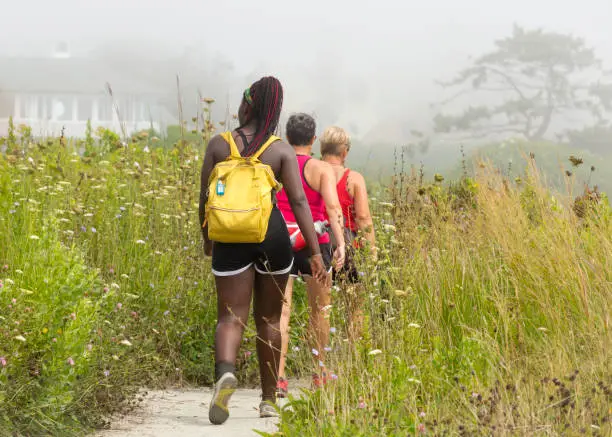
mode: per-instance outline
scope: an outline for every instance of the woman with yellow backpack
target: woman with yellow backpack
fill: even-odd
[[[283,99],[283,88],[275,77],[264,77],[245,90],[238,114],[240,125],[236,130],[212,138],[207,147],[201,173],[200,220],[203,233],[205,254],[212,257],[212,269],[216,282],[218,319],[215,337],[215,387],[209,410],[209,420],[214,424],[223,424],[229,416],[228,402],[236,387],[235,362],[248,316],[251,298],[254,292],[254,312],[257,331],[257,345],[262,391],[260,417],[275,416],[274,402],[281,343],[279,324],[283,302],[283,294],[293,263],[293,253],[288,231],[282,216],[275,204],[275,195],[279,190],[281,181],[310,252],[309,263],[314,277],[321,282],[329,283],[330,279],[324,264],[308,203],[303,189],[294,149],[274,135],[279,121]]]

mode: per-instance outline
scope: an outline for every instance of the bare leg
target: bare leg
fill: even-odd
[[[235,365],[242,338],[243,332],[247,322],[249,312],[255,273],[252,268],[237,275],[226,277],[215,277],[218,300],[217,304],[218,318],[215,339],[215,364],[225,363]]]
[[[364,314],[363,311],[363,290],[361,284],[354,284],[348,286],[346,291],[348,316],[349,319],[348,334],[349,341],[354,342],[360,338],[362,334]]]
[[[319,352],[316,365],[319,366],[319,359],[324,363],[325,353],[324,348],[328,346],[329,340],[329,331],[330,329],[329,320],[326,316],[329,310],[323,310],[326,306],[330,305],[331,299],[330,287],[321,284],[311,277],[307,277],[306,279],[310,309],[309,330],[312,347]]]
[[[293,278],[289,276],[284,294],[284,299],[280,321],[281,343],[281,351],[278,375],[279,378],[285,378],[285,371],[286,357],[288,352],[289,338],[289,326],[292,300],[293,282]]]
[[[260,372],[263,401],[275,402],[275,392],[281,352],[281,340],[280,323],[283,301],[283,295],[289,275],[265,275],[257,274],[255,278],[255,296],[254,305],[255,321],[258,335],[257,342],[257,350]]]
[[[235,366],[236,358],[248,316],[255,272],[252,268],[240,274],[228,277],[215,277],[217,289],[217,298],[218,321],[215,336],[215,387],[209,407],[209,419],[211,423],[219,425],[225,422],[229,416],[228,403],[236,388],[237,382],[235,375]]]

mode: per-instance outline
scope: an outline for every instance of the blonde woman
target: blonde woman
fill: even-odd
[[[346,168],[345,163],[351,147],[350,137],[344,129],[336,126],[331,126],[325,130],[320,140],[322,160],[330,164],[336,177],[336,186],[339,200],[342,210],[344,222],[344,240],[347,247],[344,267],[335,276],[335,280],[343,281],[347,287],[342,294],[347,298],[347,308],[349,312],[349,338],[353,340],[360,337],[363,321],[363,315],[362,311],[363,303],[361,297],[364,293],[358,289],[359,275],[355,265],[354,252],[364,246],[364,240],[368,243],[372,258],[376,261],[377,253],[373,223],[369,207],[368,195],[365,180],[359,172]],[[363,239],[358,238],[358,233],[363,235]]]

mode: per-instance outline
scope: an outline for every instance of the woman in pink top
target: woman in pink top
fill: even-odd
[[[295,114],[289,118],[286,128],[286,134],[289,144],[294,147],[297,157],[303,188],[309,204],[313,221],[319,230],[319,244],[326,268],[331,271],[332,267],[340,268],[344,263],[345,252],[342,211],[338,198],[334,171],[329,164],[311,157],[311,151],[315,138],[316,125],[314,119],[306,114]],[[298,275],[303,277],[307,285],[310,309],[309,331],[312,341],[312,348],[316,351],[315,360],[323,375],[323,382],[326,378],[325,366],[319,366],[319,361],[324,364],[324,350],[328,345],[330,326],[324,310],[330,305],[330,282],[323,284],[312,278],[308,251],[294,246],[294,262],[289,280],[285,290],[285,299],[280,321],[281,339],[281,354],[278,373],[277,396],[285,397],[288,389],[285,374],[285,364],[289,341],[289,325],[293,280]],[[277,204],[292,234],[296,221],[285,192],[281,191],[277,196]],[[329,216],[329,226],[339,244],[332,252],[329,233],[323,224]],[[316,387],[322,381],[316,372],[312,379]]]

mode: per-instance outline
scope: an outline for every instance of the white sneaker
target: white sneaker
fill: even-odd
[[[228,404],[231,397],[236,389],[237,384],[237,380],[233,373],[227,372],[221,376],[215,385],[213,396],[209,408],[209,419],[212,424],[219,425],[224,423],[228,419],[229,415]]]
[[[262,401],[259,406],[260,416],[260,418],[264,418],[279,417],[278,411],[277,410],[274,405],[267,401]]]

